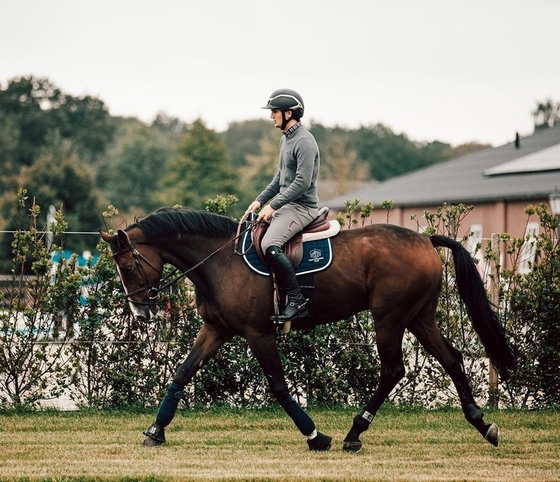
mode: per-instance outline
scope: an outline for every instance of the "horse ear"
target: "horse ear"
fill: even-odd
[[[112,236],[108,233],[103,231],[99,231],[101,236],[102,240],[108,243],[110,243],[112,239]]]
[[[131,244],[130,239],[128,235],[125,231],[119,229],[117,232],[117,238],[119,242],[122,246],[127,246]]]

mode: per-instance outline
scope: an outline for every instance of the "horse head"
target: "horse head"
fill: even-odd
[[[147,319],[157,312],[156,299],[159,292],[159,288],[164,262],[155,248],[148,245],[139,243],[133,244],[127,232],[119,229],[115,235],[111,235],[105,232],[100,233],[103,240],[110,244],[113,258],[127,297],[132,314],[137,317]]]

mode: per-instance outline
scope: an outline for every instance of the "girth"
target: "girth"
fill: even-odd
[[[320,209],[317,217],[301,231],[297,233],[285,243],[283,249],[285,253],[296,267],[300,264],[303,256],[303,234],[316,233],[326,231],[330,228],[330,223],[328,219],[329,209],[327,206]],[[268,223],[258,223],[252,230],[252,242],[259,256],[263,263],[267,264],[265,256],[262,250],[261,243],[264,236],[270,224]]]

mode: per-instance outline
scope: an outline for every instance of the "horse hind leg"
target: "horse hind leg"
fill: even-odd
[[[399,335],[389,330],[381,330],[377,329],[377,344],[381,365],[380,378],[378,386],[373,395],[360,413],[354,417],[352,426],[345,438],[343,442],[343,450],[350,452],[359,452],[362,448],[362,442],[359,437],[364,432],[368,429],[379,408],[399,381],[403,378],[405,371],[402,352],[402,337],[404,332]]]
[[[419,314],[408,328],[427,351],[431,355],[438,361],[452,380],[457,390],[461,404],[466,420],[477,429],[486,440],[495,446],[499,443],[499,427],[495,424],[485,424],[483,417],[483,413],[474,400],[471,388],[464,369],[463,358],[460,352],[455,348],[443,337],[435,320],[435,315],[422,318]]]

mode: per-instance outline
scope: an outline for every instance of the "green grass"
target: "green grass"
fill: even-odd
[[[281,410],[219,410],[184,412],[178,414],[166,433],[168,444],[157,448],[143,447],[141,431],[153,422],[154,413],[70,412],[0,413],[0,481],[43,481],[200,481],[247,481],[254,480],[287,481],[480,481],[529,482],[560,481],[560,413],[552,411],[533,412],[499,411],[486,413],[485,420],[501,425],[501,441],[497,448],[488,443],[465,421],[461,412],[456,410],[436,411],[384,409],[379,413],[369,430],[361,436],[365,446],[359,454],[343,453],[342,441],[357,410],[309,410],[320,431],[333,436],[333,449],[327,453],[309,453],[305,440]]]

